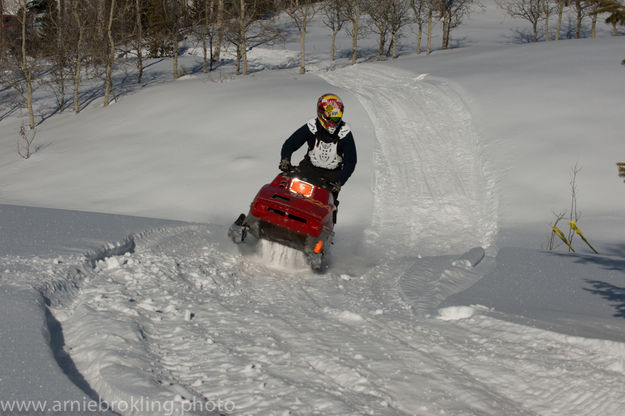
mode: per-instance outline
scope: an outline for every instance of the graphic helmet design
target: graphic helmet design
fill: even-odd
[[[333,133],[335,128],[338,126],[342,118],[344,109],[344,105],[341,99],[336,94],[324,94],[318,99],[317,106],[317,112],[318,118],[322,126],[329,132]]]

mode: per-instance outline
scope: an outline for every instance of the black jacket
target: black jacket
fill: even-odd
[[[294,132],[284,143],[281,150],[281,159],[290,159],[292,154],[298,150],[306,143],[308,144],[308,151],[304,159],[310,162],[309,153],[317,145],[317,141],[321,141],[327,143],[337,143],[337,153],[342,159],[337,168],[332,170],[338,171],[337,180],[343,185],[353,173],[357,162],[357,155],[354,138],[348,125],[343,120],[332,135],[322,127],[317,119],[313,119]]]

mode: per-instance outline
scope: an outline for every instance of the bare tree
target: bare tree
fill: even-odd
[[[336,44],[336,38],[338,34],[347,20],[342,10],[343,0],[327,0],[324,4],[322,11],[323,15],[323,23],[332,30],[331,49],[330,57],[333,62],[335,60]]]
[[[583,19],[588,16],[588,11],[591,7],[591,3],[583,0],[574,0],[573,5],[576,15],[576,39],[580,39],[582,35]]]
[[[391,56],[396,59],[399,39],[402,28],[413,20],[409,14],[409,0],[370,0],[363,3],[363,9],[369,16],[372,22],[373,29],[379,36],[379,55]],[[388,51],[384,52],[387,35],[390,35],[391,41]]]
[[[451,37],[451,31],[462,23],[462,19],[469,14],[470,9],[474,2],[474,0],[438,0],[438,4],[440,7],[440,15],[439,19],[443,21],[443,32],[442,49],[448,49]]]
[[[6,59],[5,46],[5,32],[4,25],[5,27],[4,14],[4,4],[3,0],[0,0],[0,14],[2,17],[2,21],[0,25],[0,61],[5,61]]]
[[[248,71],[247,52],[247,32],[253,21],[249,13],[247,13],[245,0],[239,0],[236,36],[237,40],[236,44],[237,48],[237,75],[241,73],[241,65],[243,75],[247,75]]]
[[[230,11],[230,19],[226,19],[229,25],[226,29],[224,33],[230,43],[236,47],[237,54],[236,63],[236,74],[248,75],[248,66],[247,51],[249,42],[263,43],[267,43],[277,39],[282,38],[283,34],[264,21],[261,21],[261,17],[266,17],[269,10],[267,0],[237,0],[232,3],[232,7],[226,11]]]
[[[66,83],[70,74],[68,67],[69,64],[68,57],[69,42],[68,33],[72,24],[67,20],[72,16],[69,15],[65,4],[65,0],[57,0],[53,7],[49,7],[46,19],[46,34],[47,38],[43,47],[48,60],[51,77],[49,84],[57,97],[60,112],[64,111],[66,104]]]
[[[401,31],[403,27],[412,22],[411,16],[409,14],[409,0],[390,0],[388,11],[388,18],[391,35],[392,49],[392,57],[397,58],[398,47]]]
[[[28,40],[33,34],[28,30],[30,17],[26,5],[26,0],[21,0],[17,19],[19,23],[20,30],[19,39],[14,39],[11,43],[11,52],[8,56],[9,60],[9,67],[2,75],[2,81],[12,87],[18,94],[25,104],[28,113],[29,127],[32,131],[35,127],[33,103],[33,80],[40,63],[35,51],[29,50],[28,46]]]
[[[542,20],[544,15],[543,2],[545,0],[496,0],[496,3],[509,15],[513,17],[518,17],[528,21],[532,25],[533,39],[534,42],[538,42],[538,23]]]
[[[343,9],[345,16],[351,23],[352,47],[352,64],[355,64],[357,59],[358,42],[359,30],[360,21],[362,17],[361,4],[362,0],[344,0],[343,5]]]
[[[151,0],[147,12],[147,34],[150,42],[150,53],[152,57],[163,56],[172,56],[173,75],[174,79],[179,77],[178,57],[179,49],[179,43],[183,40],[190,25],[189,20],[190,12],[187,0]]]
[[[215,17],[215,0],[200,0],[195,2],[194,2],[192,31],[201,39],[203,55],[203,65],[202,63],[203,72],[206,73],[210,70],[212,70],[213,60],[213,47],[214,31],[213,24]]]
[[[105,87],[104,106],[108,106],[110,101],[110,95],[112,87],[112,68],[115,61],[115,41],[114,41],[112,28],[115,11],[115,0],[110,0],[108,21],[106,33],[107,33],[108,45],[109,52],[106,54],[105,65]]]
[[[305,67],[305,43],[307,26],[321,9],[321,4],[311,0],[284,0],[284,10],[297,27],[300,37],[301,58],[300,61],[300,74],[304,74],[306,72]]]
[[[86,28],[86,21],[81,15],[81,11],[79,8],[79,0],[69,0],[73,18],[73,44],[72,52],[70,55],[70,70],[73,80],[73,109],[76,114],[80,113],[79,96],[79,89],[81,77],[84,49],[84,40]]]
[[[371,23],[371,30],[378,35],[378,56],[380,57],[384,56],[386,42],[390,29],[388,18],[388,12],[387,14],[389,0],[371,0],[363,2],[363,11],[369,15],[369,19]]]
[[[141,0],[135,0],[135,22],[136,38],[137,60],[137,69],[138,73],[137,78],[137,82],[141,84],[143,77],[144,66],[143,65],[143,29],[142,16],[143,12],[141,2]]]
[[[550,17],[552,13],[554,10],[554,6],[552,2],[552,0],[542,0],[542,7],[544,16],[545,24],[545,41],[549,42],[551,38],[550,29]]]
[[[555,0],[557,4],[557,11],[558,15],[556,31],[555,36],[555,40],[559,40],[561,31],[562,25],[563,16],[565,7],[568,7],[569,3],[570,0]]]
[[[427,22],[427,36],[426,55],[430,55],[432,50],[431,46],[432,36],[433,18],[433,14],[434,10],[433,11],[434,2],[435,0],[430,0],[428,7]]]
[[[421,48],[423,33],[423,28],[426,18],[426,14],[429,10],[429,14],[430,20],[432,16],[431,7],[431,2],[428,0],[410,0],[410,6],[413,11],[415,21],[417,25],[417,40],[416,53],[419,54],[421,53]]]
[[[216,23],[216,38],[215,51],[213,57],[213,62],[219,62],[221,58],[221,49],[224,37],[224,0],[217,0]],[[212,62],[211,65],[212,68]]]

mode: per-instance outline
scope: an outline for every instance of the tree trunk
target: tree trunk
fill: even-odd
[[[395,30],[392,34],[392,58],[395,59],[397,58],[397,52],[398,38],[397,33]]]
[[[224,4],[224,0],[218,0],[217,7],[217,14],[216,18],[217,34],[214,54],[213,55],[213,62],[220,62],[220,56],[224,33],[224,25],[223,18]]]
[[[306,29],[305,27],[306,23],[303,23],[304,27],[300,30],[300,39],[301,55],[300,68],[299,73],[304,75],[306,71],[305,66],[305,45],[306,33]]]
[[[115,45],[112,32],[112,27],[114,14],[115,4],[115,0],[111,0],[110,10],[107,28],[107,33],[109,44],[109,49],[108,56],[106,60],[106,67],[105,88],[104,107],[108,106],[110,102],[110,94],[112,87],[112,68],[115,58]]]
[[[582,22],[583,16],[582,9],[581,0],[576,0],[576,8],[577,12],[576,19],[576,39],[580,39],[581,37]]]
[[[205,0],[204,5],[205,5],[204,10],[204,24],[201,35],[203,55],[203,73],[207,73],[209,68],[208,62],[209,60],[207,48],[207,43],[206,41],[208,29],[210,22],[209,15],[210,17],[210,11],[209,4],[208,0]],[[212,56],[211,59],[212,62]]]
[[[26,9],[27,8],[23,7],[21,27],[22,33],[21,51],[22,55],[22,61],[21,63],[26,85],[27,92],[26,93],[26,103],[29,116],[29,126],[32,131],[35,127],[34,114],[33,105],[32,107],[33,99],[32,76],[27,58],[26,37],[27,16]]]
[[[417,54],[421,54],[421,47],[423,31],[423,24],[421,20],[420,19],[417,25],[418,30],[417,35],[417,43],[416,52]]]
[[[1,25],[0,23],[0,61],[5,61],[6,59],[5,46],[5,43],[4,22],[3,21]],[[0,14],[4,15],[4,5],[3,0],[0,0]]]
[[[136,0],[135,3],[136,23],[137,35],[137,56],[138,84],[142,83],[143,71],[144,70],[143,65],[142,52],[143,42],[143,38],[141,16],[141,7],[140,0]]]
[[[559,40],[560,39],[560,35],[562,23],[564,6],[564,0],[559,0],[558,3],[558,14],[557,27],[555,36],[555,40]]]
[[[428,13],[428,23],[427,36],[427,40],[426,55],[430,55],[432,50],[431,49],[432,32],[433,20],[433,12],[430,7],[430,9]]]
[[[449,37],[451,29],[450,21],[451,17],[449,13],[446,10],[445,13],[443,17],[443,32],[442,49],[446,50],[448,48],[449,42]]]
[[[332,36],[331,47],[331,61],[334,61],[335,59],[336,43],[336,39],[339,31],[333,30]]]
[[[76,52],[75,57],[76,61],[74,70],[73,87],[73,91],[74,99],[73,108],[76,115],[80,112],[79,99],[79,88],[81,71],[82,51],[82,45],[84,33],[84,29],[78,12],[77,5],[77,0],[76,0],[72,5],[74,18],[76,22],[78,30],[78,38],[76,48]]]
[[[591,31],[592,35],[591,35],[594,40],[596,38],[596,34],[597,20],[598,16],[595,12],[592,16],[592,29]],[[597,6],[593,6],[594,11],[596,12],[597,8]]]
[[[178,64],[179,50],[179,43],[177,30],[174,35],[173,44],[174,42],[173,49],[173,77],[174,79],[178,79],[180,75],[179,72]]]
[[[203,61],[203,65],[202,69],[203,73],[208,73],[208,64],[209,60],[208,53],[208,49],[206,39],[206,33],[203,33],[201,38],[202,38]]]
[[[241,47],[242,46],[238,45],[236,47],[237,52],[236,55],[236,75],[240,75],[241,73],[241,63],[242,59],[241,52]]]
[[[239,45],[243,75],[247,75],[248,71],[246,37],[246,17],[245,0],[240,0],[240,31],[239,36],[240,40]]]
[[[356,8],[352,23],[353,25],[352,48],[352,64],[355,64],[357,59],[358,32],[359,28],[360,14],[361,14],[360,9],[360,0],[355,0],[355,6]]]
[[[63,32],[60,27],[65,24],[64,19],[65,14],[63,9],[64,4],[61,0],[57,0],[57,10],[56,23],[57,27],[56,50],[56,63],[55,65],[57,74],[56,76],[58,80],[59,90],[59,112],[63,112],[65,108],[65,103],[66,99],[65,94],[65,76],[66,54],[64,45]],[[2,0],[0,0],[1,4]]]
[[[543,10],[545,14],[545,41],[550,41],[549,23],[550,17],[549,4],[549,0],[543,0]]]

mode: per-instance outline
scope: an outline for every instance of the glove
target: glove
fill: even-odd
[[[284,172],[288,172],[288,171],[292,170],[292,166],[289,159],[287,158],[285,158],[281,160],[279,165],[279,169]]]
[[[336,181],[329,183],[331,192],[336,193],[340,192],[342,186],[340,182]]]

